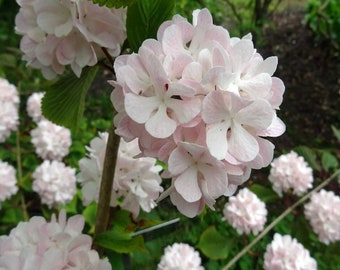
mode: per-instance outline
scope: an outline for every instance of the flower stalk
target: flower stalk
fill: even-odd
[[[229,262],[222,270],[228,270],[232,266],[244,255],[258,242],[276,225],[284,218],[296,208],[312,196],[312,194],[317,192],[327,185],[334,179],[338,176],[340,175],[340,169],[339,169],[333,173],[329,178],[324,181],[314,189],[301,198],[295,203],[291,206],[289,207],[278,217],[261,232],[253,241],[246,246],[231,260]]]

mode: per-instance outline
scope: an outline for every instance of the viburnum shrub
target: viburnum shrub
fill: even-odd
[[[34,128],[28,133],[37,156],[43,162],[23,178],[20,174],[17,185],[14,167],[1,160],[0,185],[0,204],[10,197],[21,202],[24,212],[26,207],[23,193],[17,194],[18,189],[38,194],[41,204],[48,206],[40,211],[52,221],[39,217],[27,217],[6,235],[0,237],[0,269],[29,269],[39,269],[90,269],[111,269],[119,258],[118,253],[132,253],[145,250],[142,233],[159,222],[145,218],[145,212],[151,212],[168,197],[174,207],[167,206],[167,211],[175,212],[175,208],[189,219],[201,215],[202,222],[210,209],[220,211],[220,226],[212,226],[202,233],[198,244],[179,242],[164,247],[164,254],[157,260],[157,269],[204,269],[202,254],[214,260],[227,258],[234,242],[218,231],[230,224],[240,234],[256,234],[252,242],[240,241],[244,247],[223,269],[228,269],[284,217],[311,196],[311,202],[305,206],[305,214],[313,230],[325,245],[339,240],[336,224],[340,224],[338,213],[332,215],[330,204],[338,204],[338,197],[323,191],[312,196],[308,193],[265,228],[270,207],[269,200],[290,191],[299,196],[313,186],[312,170],[303,159],[294,152],[274,160],[274,145],[269,139],[282,135],[286,127],[277,114],[283,99],[285,88],[282,80],[274,75],[278,64],[277,56],[263,58],[254,46],[251,33],[241,38],[231,37],[225,28],[214,24],[212,14],[205,8],[193,11],[191,21],[179,15],[172,15],[176,0],[106,0],[17,0],[19,11],[15,19],[15,32],[21,36],[20,47],[28,66],[40,69],[45,79],[55,79],[44,92],[34,93],[27,98],[26,112],[33,121]],[[72,147],[72,136],[81,123],[87,92],[94,83],[99,67],[106,68],[99,80],[106,80],[111,92],[112,111],[104,112],[113,116],[111,130],[100,132],[82,149],[87,155],[79,158],[78,171],[67,164],[67,157]],[[316,269],[316,262],[302,245],[288,235],[275,234],[264,256],[265,269]],[[17,129],[19,100],[15,87],[1,78],[0,85],[0,143]],[[266,167],[272,164],[270,178],[275,192],[264,188],[265,196],[257,196],[255,187],[244,188],[252,170]],[[321,213],[317,213],[317,199],[322,196],[328,199]],[[318,191],[339,174],[339,171],[313,190]],[[93,244],[90,236],[82,233],[85,220],[89,234],[93,234]],[[228,201],[222,211],[218,200]],[[297,255],[303,267],[292,261]],[[332,226],[323,226],[330,219]],[[18,167],[22,166],[18,152]],[[58,222],[54,212],[60,212]],[[109,260],[99,258],[108,255]]]

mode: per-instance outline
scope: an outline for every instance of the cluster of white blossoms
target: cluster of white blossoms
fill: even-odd
[[[28,114],[32,119],[35,123],[41,122],[40,121],[44,118],[42,114],[41,103],[42,105],[42,98],[44,97],[45,93],[43,92],[38,92],[31,94],[27,100],[26,106],[26,110]]]
[[[272,184],[273,190],[280,196],[282,196],[282,191],[286,192],[291,189],[294,194],[300,195],[308,190],[308,188],[312,188],[313,178],[313,172],[312,170],[302,156],[297,156],[299,155],[292,150],[290,153],[282,155],[274,160],[271,164],[271,168],[269,178],[269,180]]]
[[[289,235],[285,235],[283,236],[277,233],[276,233],[273,240],[267,247],[266,252],[264,255],[264,270],[317,270],[317,264],[315,260],[310,255],[309,251],[302,246],[297,240]]]
[[[311,225],[314,232],[317,234],[320,241],[325,244],[329,244],[340,240],[340,198],[337,194],[336,196],[333,191],[327,191],[323,189],[320,192],[312,194],[310,202],[305,205],[304,212],[307,219]]]
[[[53,270],[71,270],[80,269],[103,270],[111,270],[112,268],[107,259],[101,259],[96,251],[91,249],[92,241],[91,237],[82,233],[84,225],[84,218],[80,215],[72,216],[67,221],[66,212],[63,210],[59,213],[58,222],[54,214],[50,222],[46,222],[45,218],[36,216],[31,218],[28,222],[21,222],[7,235],[0,236],[0,269],[19,270],[25,269],[44,270],[48,269]]]
[[[19,116],[18,112],[19,102],[19,95],[17,90],[15,86],[9,83],[6,79],[0,78],[0,143],[4,142],[8,138],[12,131],[16,131],[19,123]]]
[[[65,71],[65,66],[70,65],[74,73],[79,77],[84,66],[94,66],[103,55],[101,48],[105,48],[112,56],[117,56],[120,52],[120,46],[126,38],[125,22],[126,18],[126,9],[112,9],[105,7],[101,7],[91,1],[85,0],[16,0],[20,8],[15,20],[16,25],[15,29],[17,33],[23,35],[21,40],[20,47],[24,54],[23,58],[32,67],[41,69],[43,74],[48,79],[52,79],[57,74],[61,74]]]
[[[163,190],[161,186],[161,178],[159,174],[162,169],[161,166],[155,165],[156,159],[148,157],[137,157],[140,153],[137,139],[128,143],[121,139],[119,148],[115,173],[111,200],[110,205],[115,207],[119,204],[122,208],[132,212],[133,216],[137,217],[141,208],[147,212],[151,211],[156,205],[155,201]],[[85,148],[89,151],[87,157],[83,158],[79,161],[80,172],[77,176],[77,181],[81,183],[82,189],[83,202],[86,206],[93,201],[98,201],[101,180],[108,137],[108,133],[104,132],[90,142],[90,146]]]
[[[10,165],[6,162],[4,162],[0,160],[0,207],[2,202],[9,198],[13,195],[18,191],[16,175],[16,172],[13,166]]]
[[[175,243],[171,246],[168,246],[164,249],[164,253],[161,258],[161,260],[157,266],[157,270],[174,270],[172,269],[181,270],[204,270],[204,268],[201,264],[201,259],[199,254],[194,248],[189,245],[185,243]]]
[[[54,160],[53,161],[45,160],[42,164],[37,167],[33,173],[32,176],[34,180],[32,186],[33,190],[39,194],[41,199],[41,202],[49,206],[50,208],[56,206],[67,203],[71,201],[76,192],[76,174],[75,169],[68,167],[62,162]]]
[[[244,233],[249,234],[252,232],[255,236],[261,231],[262,231],[266,222],[267,218],[267,210],[265,204],[252,192],[248,188],[244,188],[238,192],[236,196],[231,196],[228,201],[225,205],[223,212],[224,216],[224,220],[228,221],[231,225],[231,226],[235,228],[240,235]]]
[[[276,112],[281,104],[285,84],[278,78],[273,76],[277,66],[277,57],[263,58],[255,49],[250,35],[241,38],[231,38],[227,30],[213,24],[212,17],[207,9],[194,11],[192,24],[179,15],[175,15],[171,21],[164,22],[160,27],[157,34],[157,40],[151,39],[145,40],[137,53],[119,56],[115,61],[116,81],[111,82],[114,87],[111,97],[114,107],[118,113],[114,120],[117,133],[127,141],[138,137],[142,155],[155,157],[168,165],[167,177],[172,178],[172,184],[165,194],[169,194],[172,202],[180,212],[190,217],[200,214],[206,205],[213,209],[214,202],[218,197],[233,194],[238,186],[248,179],[251,169],[258,169],[269,165],[272,160],[274,145],[264,138],[279,136],[285,131],[285,125],[277,116]]]

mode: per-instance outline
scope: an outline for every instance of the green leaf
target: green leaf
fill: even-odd
[[[326,171],[330,171],[332,169],[336,169],[338,167],[338,163],[337,159],[334,155],[327,151],[323,151],[322,154],[321,158],[321,162],[323,167]]]
[[[107,231],[98,235],[94,240],[95,244],[118,253],[129,253],[134,251],[147,252],[146,248],[144,245],[144,240],[142,236],[132,237],[132,233],[130,233],[122,230],[118,227],[113,230]]]
[[[17,66],[17,59],[14,55],[10,54],[0,54],[0,66],[13,68]]]
[[[275,201],[279,199],[279,197],[275,191],[274,191],[270,188],[263,187],[263,186],[258,184],[254,184],[250,186],[249,189],[250,190],[258,196],[263,202],[267,203]]]
[[[319,164],[317,162],[317,158],[316,154],[314,150],[306,146],[299,146],[294,149],[294,150],[298,155],[303,156],[306,161],[312,169],[319,170],[321,169]]]
[[[339,142],[340,142],[340,130],[336,128],[336,127],[332,125],[331,127],[333,132],[333,133]]]
[[[205,230],[202,234],[200,238],[198,245],[197,243],[197,247],[201,250],[204,255],[212,259],[226,259],[229,255],[230,252],[234,245],[234,241],[229,238],[231,237],[225,237],[216,230],[215,226],[211,226]]]
[[[98,67],[87,67],[83,69],[80,79],[75,74],[70,72],[60,77],[46,92],[42,101],[42,105],[43,115],[54,123],[73,129],[77,129],[79,127],[84,111],[86,95],[98,71]]]
[[[95,224],[97,211],[97,203],[93,202],[85,208],[82,214],[84,216],[86,223],[88,223],[90,225],[90,229],[88,233],[93,233],[95,228]]]
[[[128,41],[130,46],[133,51],[137,52],[139,48],[145,39],[150,38],[156,38],[157,31],[161,23],[170,18],[173,12],[175,5],[175,0],[137,0],[134,4],[129,7],[127,13],[127,20],[126,24],[127,28],[127,35]]]
[[[104,5],[110,8],[114,8],[113,7],[117,8],[129,6],[133,4],[136,0],[92,0],[92,2],[99,5],[100,6],[104,6]]]

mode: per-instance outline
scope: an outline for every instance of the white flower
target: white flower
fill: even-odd
[[[32,137],[31,142],[35,146],[37,155],[44,159],[55,160],[59,160],[59,161],[69,153],[69,148],[72,143],[71,137],[71,133],[69,129],[55,124],[47,120],[41,120],[36,128],[31,131],[30,133]]]
[[[160,262],[157,267],[157,270],[201,270],[205,269],[201,265],[201,259],[198,252],[194,250],[194,248],[187,244],[183,243],[176,243],[171,246],[167,246],[164,250],[164,254],[162,257]]]
[[[71,201],[76,192],[76,182],[75,169],[68,167],[66,167],[64,163],[57,161],[50,161],[46,160],[38,167],[37,167],[32,175],[34,179],[33,186],[33,190],[37,192],[40,195],[42,203],[46,204],[50,207],[61,204],[65,204]]]
[[[51,222],[47,222],[43,217],[34,216],[27,222],[20,222],[16,228],[12,229],[9,235],[0,236],[0,269],[20,270],[25,269],[46,270],[44,269],[57,270],[63,269],[66,270],[86,269],[97,270],[110,270],[111,267],[107,259],[100,259],[98,254],[95,250],[91,250],[92,241],[91,237],[82,233],[84,225],[84,218],[80,215],[73,216],[66,220],[66,211],[62,210],[59,214],[59,220],[57,221],[55,215],[52,216]]]
[[[27,101],[26,108],[28,115],[32,118],[34,122],[38,123],[39,121],[43,119],[42,111],[41,109],[41,105],[42,99],[45,93],[41,92],[39,93],[34,93],[31,95],[30,96]]]
[[[148,212],[156,206],[155,200],[158,198],[159,194],[164,189],[160,186],[161,180],[159,173],[162,169],[161,166],[155,166],[156,159],[145,157],[136,157],[140,152],[138,145],[138,140],[134,140],[128,143],[121,139],[119,149],[111,200],[110,205],[115,207],[118,203],[122,208],[132,212],[134,217],[137,217],[141,208]],[[77,176],[77,181],[82,184],[83,205],[87,205],[94,201],[98,201],[100,187],[103,168],[107,141],[108,139],[108,132],[99,133],[99,137],[94,138],[90,143],[90,147],[85,147],[89,152],[87,156],[79,161],[80,172]]]
[[[283,236],[277,233],[274,236],[274,240],[267,247],[266,252],[264,255],[264,270],[312,270],[317,269],[317,264],[315,260],[311,257],[309,251],[304,248],[297,240],[288,235]]]
[[[313,172],[306,162],[303,157],[299,156],[293,150],[289,153],[281,156],[275,159],[271,164],[271,168],[269,177],[269,181],[273,184],[273,188],[279,196],[282,196],[282,191],[286,192],[290,189],[293,189],[293,194],[300,195],[308,190],[307,189],[312,187],[313,177]]]
[[[18,107],[19,103],[19,96],[17,90],[14,85],[10,84],[7,80],[0,78],[0,142],[4,142],[9,136],[12,131],[16,130],[19,123]]]
[[[242,233],[250,234],[251,231],[255,235],[262,231],[265,223],[267,219],[267,210],[264,203],[252,192],[249,189],[245,188],[240,190],[236,196],[230,197],[228,203],[226,203],[223,212],[224,216],[224,220],[226,220],[236,229],[239,234],[244,234]]]
[[[312,195],[309,203],[305,204],[305,215],[311,225],[313,230],[318,236],[320,241],[326,244],[332,243],[340,240],[340,196],[335,195],[333,191],[329,191],[321,190],[321,191]]]
[[[14,167],[10,165],[6,162],[4,162],[0,160],[0,203],[9,198],[13,195],[18,191],[18,187],[16,185],[17,182],[16,177],[16,173]]]

